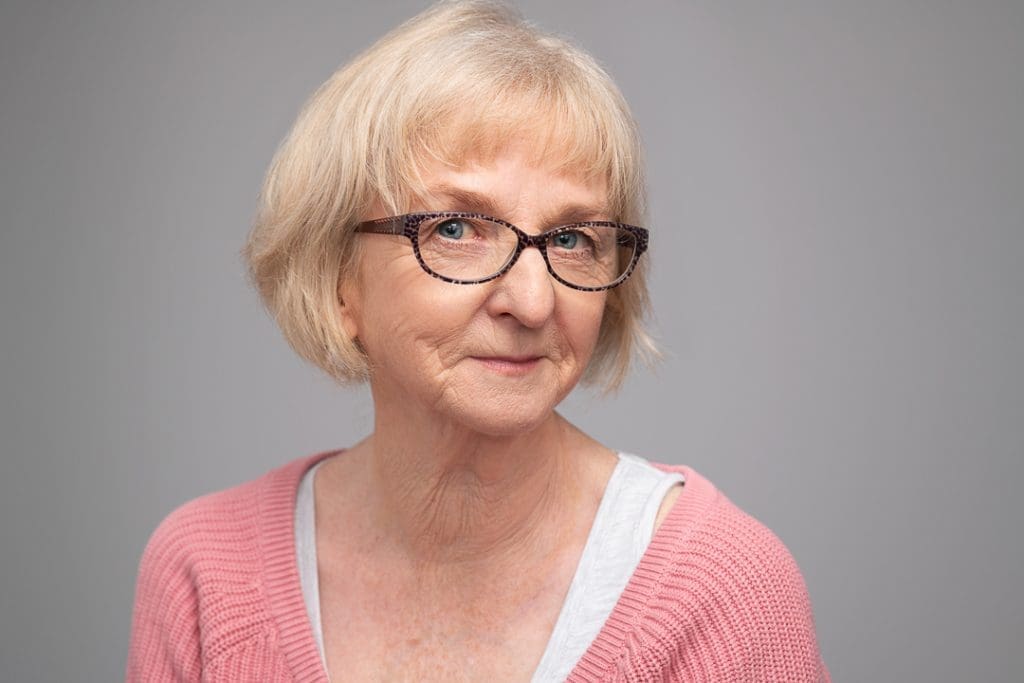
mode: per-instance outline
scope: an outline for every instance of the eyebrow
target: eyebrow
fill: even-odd
[[[444,184],[431,188],[429,195],[442,199],[446,199],[453,204],[447,210],[457,210],[475,213],[479,213],[498,218],[504,213],[488,195],[478,193],[452,185]],[[576,204],[567,204],[540,217],[545,226],[562,225],[593,220],[607,220],[608,210],[605,206],[591,206]]]

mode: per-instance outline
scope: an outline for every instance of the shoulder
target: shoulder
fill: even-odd
[[[257,478],[229,488],[200,496],[177,507],[162,520],[149,538],[143,553],[142,564],[155,563],[162,565],[184,563],[205,573],[215,574],[222,563],[236,562],[249,566],[259,550],[259,533],[274,517],[287,511],[289,502],[294,503],[295,490],[302,473],[319,455],[292,461]]]
[[[662,471],[680,473],[684,479],[684,485],[668,513],[666,522],[673,522],[663,540],[676,544],[678,549],[685,549],[697,538],[708,544],[716,555],[755,564],[766,570],[772,570],[778,562],[787,571],[797,569],[791,553],[782,541],[770,528],[735,504],[709,480],[691,467],[651,463]]]
[[[195,498],[170,512],[151,534],[140,559],[136,583],[129,665],[143,652],[160,651],[173,662],[175,675],[185,679],[189,670],[200,670],[219,654],[268,631],[270,616],[266,588],[268,559],[294,554],[292,529],[295,491],[302,473],[328,452],[295,460],[243,484]]]
[[[813,613],[804,579],[790,550],[772,530],[729,500],[715,485],[690,467],[655,464],[660,470],[681,472],[685,479],[684,487],[652,540],[646,568],[651,571],[653,580],[641,589],[646,604],[641,618],[658,630],[667,627],[688,652],[701,651],[716,652],[722,666],[721,681],[742,674],[742,680],[775,680],[816,681],[828,678],[818,652]],[[666,611],[676,618],[654,625]],[[673,657],[692,657],[679,650]]]

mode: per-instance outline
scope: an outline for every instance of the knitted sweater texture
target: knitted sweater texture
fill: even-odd
[[[829,682],[829,675],[818,652],[812,611],[802,575],[787,548],[770,530],[735,506],[708,481],[691,468],[655,464],[663,470],[682,472],[686,486],[658,530],[606,623],[569,676],[570,683],[606,681],[781,682]],[[297,568],[294,534],[294,513],[297,488],[304,471],[336,450],[293,461],[243,485],[195,499],[172,512],[153,533],[143,553],[138,574],[126,676],[128,682],[196,681],[327,682],[306,610]]]

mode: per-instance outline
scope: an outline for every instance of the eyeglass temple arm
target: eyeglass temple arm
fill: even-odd
[[[648,231],[641,228],[634,228],[632,235],[632,239],[635,240],[637,254],[641,254],[648,249]],[[620,235],[616,242],[621,246],[629,245],[631,238],[624,235]]]
[[[405,233],[406,221],[404,216],[397,216],[361,222],[356,227],[354,231],[364,233],[386,234],[401,235]]]

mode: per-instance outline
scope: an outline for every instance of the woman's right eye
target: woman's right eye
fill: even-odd
[[[447,239],[457,240],[463,237],[467,227],[464,221],[460,219],[448,219],[439,223],[436,229],[437,234]]]

